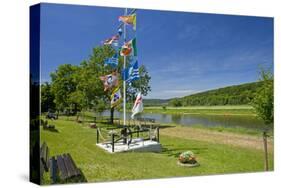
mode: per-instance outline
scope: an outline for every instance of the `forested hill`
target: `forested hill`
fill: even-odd
[[[144,103],[146,107],[149,106],[163,106],[168,105],[169,101],[169,99],[144,99]]]
[[[243,105],[248,104],[250,103],[259,87],[261,86],[262,82],[255,82],[253,83],[248,83],[240,85],[236,85],[217,89],[207,91],[187,96],[180,98],[176,98],[172,99],[169,101],[169,105],[176,106],[187,106],[208,105]]]

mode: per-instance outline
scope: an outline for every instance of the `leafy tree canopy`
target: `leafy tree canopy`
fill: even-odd
[[[264,122],[266,124],[272,124],[274,120],[274,94],[273,90],[274,86],[274,80],[273,75],[270,71],[262,69],[261,68],[260,75],[260,80],[262,83],[262,85],[257,92],[253,100],[252,104],[259,118],[261,118]]]

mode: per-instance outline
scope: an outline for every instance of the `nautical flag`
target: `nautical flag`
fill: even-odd
[[[142,96],[140,92],[137,94],[137,98],[136,99],[133,107],[132,112],[131,118],[134,119],[134,116],[138,113],[142,112],[143,111],[143,107]]]
[[[137,51],[136,42],[136,38],[133,39],[129,41],[128,41],[127,45],[132,48],[131,56],[132,55],[133,56],[137,56]]]
[[[119,16],[119,21],[121,21],[126,24],[133,25],[133,29],[136,30],[136,14],[131,14],[133,15]]]
[[[99,78],[103,81],[104,87],[104,91],[106,91],[113,88],[117,86],[119,82],[118,83],[118,78],[116,74],[117,73],[113,73],[108,75],[102,76]]]
[[[124,44],[121,49],[120,54],[122,56],[127,56],[131,55],[133,56],[137,56],[136,40],[136,38],[133,39]]]
[[[119,39],[119,35],[115,35],[111,37],[112,38],[107,39],[104,41],[103,42],[104,45],[109,45],[116,44]]]
[[[119,87],[113,90],[115,91],[112,92],[111,99],[111,108],[115,107],[121,103],[122,99],[120,89]]]
[[[135,61],[128,69],[128,77],[126,81],[127,82],[129,83],[135,80],[138,80],[140,78],[139,73],[138,61]]]
[[[132,50],[132,48],[131,47],[127,45],[127,43],[123,45],[120,51],[120,55],[123,56],[129,56],[131,54]]]
[[[123,32],[122,28],[119,28],[118,31],[119,36],[121,36]]]
[[[106,59],[104,63],[107,65],[109,65],[113,67],[117,67],[118,63],[118,54],[115,54],[113,57],[109,58]]]

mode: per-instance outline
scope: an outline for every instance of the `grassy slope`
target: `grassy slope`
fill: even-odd
[[[96,138],[96,130],[89,128],[86,124],[84,125],[65,119],[50,122],[56,126],[58,132],[52,132],[41,129],[41,142],[46,141],[50,149],[50,156],[61,154],[66,152],[71,154],[78,166],[83,172],[89,182],[136,179],[151,178],[157,178],[179,176],[185,176],[228,173],[263,171],[263,152],[255,149],[247,149],[233,146],[188,139],[189,138],[180,138],[161,135],[160,139],[165,151],[161,153],[131,153],[109,154],[95,146]],[[186,150],[190,150],[194,151],[201,166],[197,168],[187,168],[181,167],[176,164],[177,158],[179,153]],[[270,169],[273,169],[273,157],[270,153]],[[45,175],[45,183],[48,183],[48,175]]]

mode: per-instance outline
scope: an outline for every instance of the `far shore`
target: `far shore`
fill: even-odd
[[[145,107],[144,110],[145,113],[153,113],[172,114],[194,114],[194,115],[198,114],[211,115],[244,115],[255,116],[255,113],[253,107],[249,105],[227,105],[225,106],[198,106],[178,107],[167,106],[165,107],[157,106],[153,106]]]

